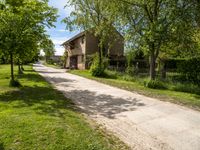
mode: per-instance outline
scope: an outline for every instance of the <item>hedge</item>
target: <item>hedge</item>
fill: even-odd
[[[200,58],[192,58],[181,62],[179,62],[177,72],[181,73],[181,74],[186,80],[198,85],[200,85]]]

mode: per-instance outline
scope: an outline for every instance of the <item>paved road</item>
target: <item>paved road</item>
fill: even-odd
[[[65,96],[71,99],[90,117],[105,127],[112,132],[133,149],[144,150],[152,149],[159,150],[167,150],[171,149],[178,150],[200,150],[200,112],[195,111],[188,108],[146,97],[139,94],[116,88],[87,79],[64,72],[66,71],[51,68],[40,65],[35,65],[34,68],[37,71],[59,90],[63,92]]]

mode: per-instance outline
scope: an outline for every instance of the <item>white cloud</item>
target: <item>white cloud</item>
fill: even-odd
[[[66,40],[62,39],[54,39],[52,40],[54,44],[55,45],[59,45],[63,44]]]
[[[65,35],[67,36],[62,37],[64,36],[60,37],[51,37],[51,39],[55,45],[61,45],[62,44],[70,38],[72,37],[69,35]]]
[[[55,55],[58,55],[62,56],[64,53],[65,49],[62,47],[55,47],[56,53],[55,51]]]
[[[52,38],[51,38],[55,46],[55,51],[56,49],[55,55],[63,55],[65,49],[63,49],[65,48],[60,45],[62,44],[69,38],[63,37],[54,37]]]
[[[54,36],[51,36],[51,39],[55,45],[60,45],[74,36],[79,33],[79,31],[73,32],[67,32],[66,30],[66,35],[59,36],[55,36],[55,33]]]
[[[66,32],[66,30],[64,29],[60,29],[56,31],[60,32]]]

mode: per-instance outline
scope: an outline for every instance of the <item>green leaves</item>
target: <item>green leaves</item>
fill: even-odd
[[[70,30],[77,30],[77,28],[81,29],[82,30],[86,30],[94,32],[95,36],[99,38],[100,42],[101,43],[105,43],[105,41],[108,37],[109,34],[113,33],[113,29],[114,21],[115,17],[110,13],[109,9],[111,9],[111,5],[108,5],[110,1],[106,0],[69,0],[69,5],[75,9],[75,10],[71,12],[70,16],[65,18],[63,21],[64,22],[67,24],[66,28]]]
[[[54,55],[55,51],[55,49],[54,45],[52,41],[48,39],[48,37],[45,38],[47,39],[44,38],[41,43],[41,48],[44,52],[46,57],[48,57]]]
[[[4,7],[1,7],[0,12],[0,47],[5,55],[9,56],[13,56],[13,59],[18,62],[22,62],[30,61],[37,55],[38,55],[42,44],[41,44],[43,40],[47,40],[48,36],[47,37],[45,27],[54,27],[53,23],[56,21],[57,15],[56,16],[57,10],[49,6],[47,0],[22,0],[18,1],[14,0],[5,0]],[[12,60],[10,64],[13,64]]]
[[[0,11],[0,33],[1,41],[3,41],[1,45],[2,49],[5,49],[10,52],[16,53],[20,55],[20,52],[24,49],[25,50],[37,49],[38,45],[40,44],[40,40],[44,37],[46,38],[45,34],[45,26],[50,27],[54,27],[53,22],[57,21],[56,20],[57,15],[56,14],[57,10],[51,7],[49,7],[47,1],[32,0],[27,1],[25,0],[20,1],[10,0],[6,0],[6,9]],[[31,47],[30,49],[27,47]]]

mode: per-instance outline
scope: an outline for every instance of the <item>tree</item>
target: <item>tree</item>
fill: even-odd
[[[40,45],[40,40],[44,37],[45,31],[45,26],[49,27],[53,27],[53,22],[56,21],[56,9],[53,8],[48,6],[48,1],[46,0],[28,0],[30,1],[23,0],[19,1],[11,0],[5,0],[5,6],[7,6],[0,10],[0,49],[2,49],[4,53],[5,54],[10,56],[11,72],[11,81],[14,81],[14,75],[13,71],[14,59],[16,57],[20,58],[22,61],[22,55],[26,53],[27,54],[32,54],[32,52],[36,50]]]
[[[41,43],[41,48],[45,54],[45,57],[47,63],[49,57],[54,55],[55,53],[55,48],[53,43],[52,40],[51,40],[47,37],[43,39]]]
[[[63,65],[62,63],[64,69],[65,67],[66,69],[66,65],[68,57],[68,52],[66,51],[64,51],[64,53],[62,57],[62,59]]]
[[[111,40],[110,36],[117,32],[113,26],[113,21],[115,17],[110,15],[109,12],[109,5],[105,5],[110,1],[108,0],[68,0],[68,4],[75,9],[71,12],[70,17],[65,18],[63,21],[67,24],[67,28],[71,30],[76,29],[77,31],[77,27],[80,29],[85,30],[89,32],[94,32],[94,33],[98,40],[98,50],[99,66],[103,65],[102,64],[102,56],[108,54],[104,51],[109,51],[108,49],[106,50],[106,45],[111,45],[113,38]],[[110,41],[110,43],[107,42]]]
[[[19,40],[20,44],[16,46],[17,52],[18,52],[15,57],[15,59],[18,65],[18,71],[20,74],[23,73],[23,64],[27,63],[28,62],[33,62],[35,57],[37,57],[38,54],[39,56],[39,48],[40,48],[38,44],[41,40],[40,34],[38,29],[36,32],[30,29],[29,34],[24,34]]]
[[[137,0],[115,0],[110,4],[115,8],[119,8],[113,11],[119,16],[120,23],[125,29],[127,39],[132,43],[134,47],[142,50],[150,56],[150,79],[153,80],[156,78],[156,62],[161,51],[166,52],[170,49],[165,49],[168,45],[172,45],[176,44],[179,45],[180,40],[182,43],[186,41],[187,37],[191,38],[191,32],[186,32],[191,30],[191,25],[186,27],[186,21],[183,21],[183,16],[187,14],[182,12],[188,9],[185,5],[185,2],[176,0],[175,1],[167,0],[147,0],[143,1]],[[187,15],[187,22],[189,17]],[[180,32],[182,34],[180,37]]]

